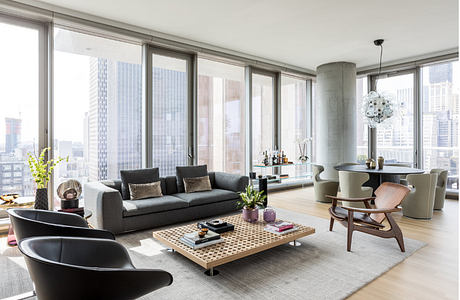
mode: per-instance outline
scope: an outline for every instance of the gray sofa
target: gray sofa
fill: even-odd
[[[180,193],[178,188],[176,176],[160,177],[163,197],[135,200],[123,200],[121,193],[121,180],[93,182],[85,184],[85,207],[92,211],[92,215],[88,221],[95,228],[108,230],[116,234],[131,231],[151,228],[201,218],[209,217],[237,210],[238,193],[244,190],[249,182],[248,177],[219,172],[208,172],[213,190],[209,191],[190,193]]]

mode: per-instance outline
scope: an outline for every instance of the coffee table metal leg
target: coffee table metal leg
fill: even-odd
[[[296,240],[295,240],[291,242],[289,242],[289,245],[296,247],[303,245],[302,244]]]
[[[212,266],[211,268],[205,271],[204,273],[208,276],[215,276],[219,274],[219,271],[214,269]]]

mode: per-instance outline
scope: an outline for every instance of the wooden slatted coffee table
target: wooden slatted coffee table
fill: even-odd
[[[316,229],[298,224],[294,224],[299,230],[282,235],[277,235],[263,230],[266,223],[262,221],[254,223],[249,223],[243,220],[240,214],[232,216],[220,218],[225,221],[234,225],[236,230],[220,234],[225,242],[194,250],[184,244],[179,240],[185,233],[189,233],[198,230],[196,224],[185,225],[164,230],[153,232],[153,237],[162,243],[203,267],[208,271],[205,273],[212,276],[218,274],[214,267],[269,249],[284,244],[295,241],[300,238],[313,234]]]

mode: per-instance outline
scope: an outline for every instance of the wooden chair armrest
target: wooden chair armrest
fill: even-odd
[[[359,198],[343,198],[334,196],[326,195],[326,197],[331,199],[340,201],[357,202],[363,202],[373,200],[375,199],[375,197]]]
[[[385,209],[375,209],[361,208],[349,207],[345,206],[341,206],[342,208],[347,210],[349,211],[367,213],[389,213],[394,212],[401,211],[401,208],[395,207],[397,208]]]

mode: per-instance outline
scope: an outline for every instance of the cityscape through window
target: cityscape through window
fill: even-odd
[[[460,78],[458,61],[448,63],[432,65],[421,68],[422,96],[422,107],[423,117],[422,121],[423,143],[423,163],[425,170],[438,169],[444,169],[448,170],[448,176],[447,189],[458,189],[459,187],[459,122],[459,97],[460,91],[459,84]]]
[[[3,23],[0,22],[0,138],[0,194],[11,193],[17,193],[23,196],[32,196],[36,187],[27,164],[27,153],[38,155],[39,125],[38,121],[39,109],[39,32],[35,29]]]
[[[55,183],[57,184],[69,178],[77,179],[83,184],[88,181],[93,181],[119,178],[119,170],[140,168],[142,164],[142,101],[141,48],[140,46],[57,28],[55,32],[54,69],[54,157],[69,157],[69,162],[62,162],[55,170]]]

